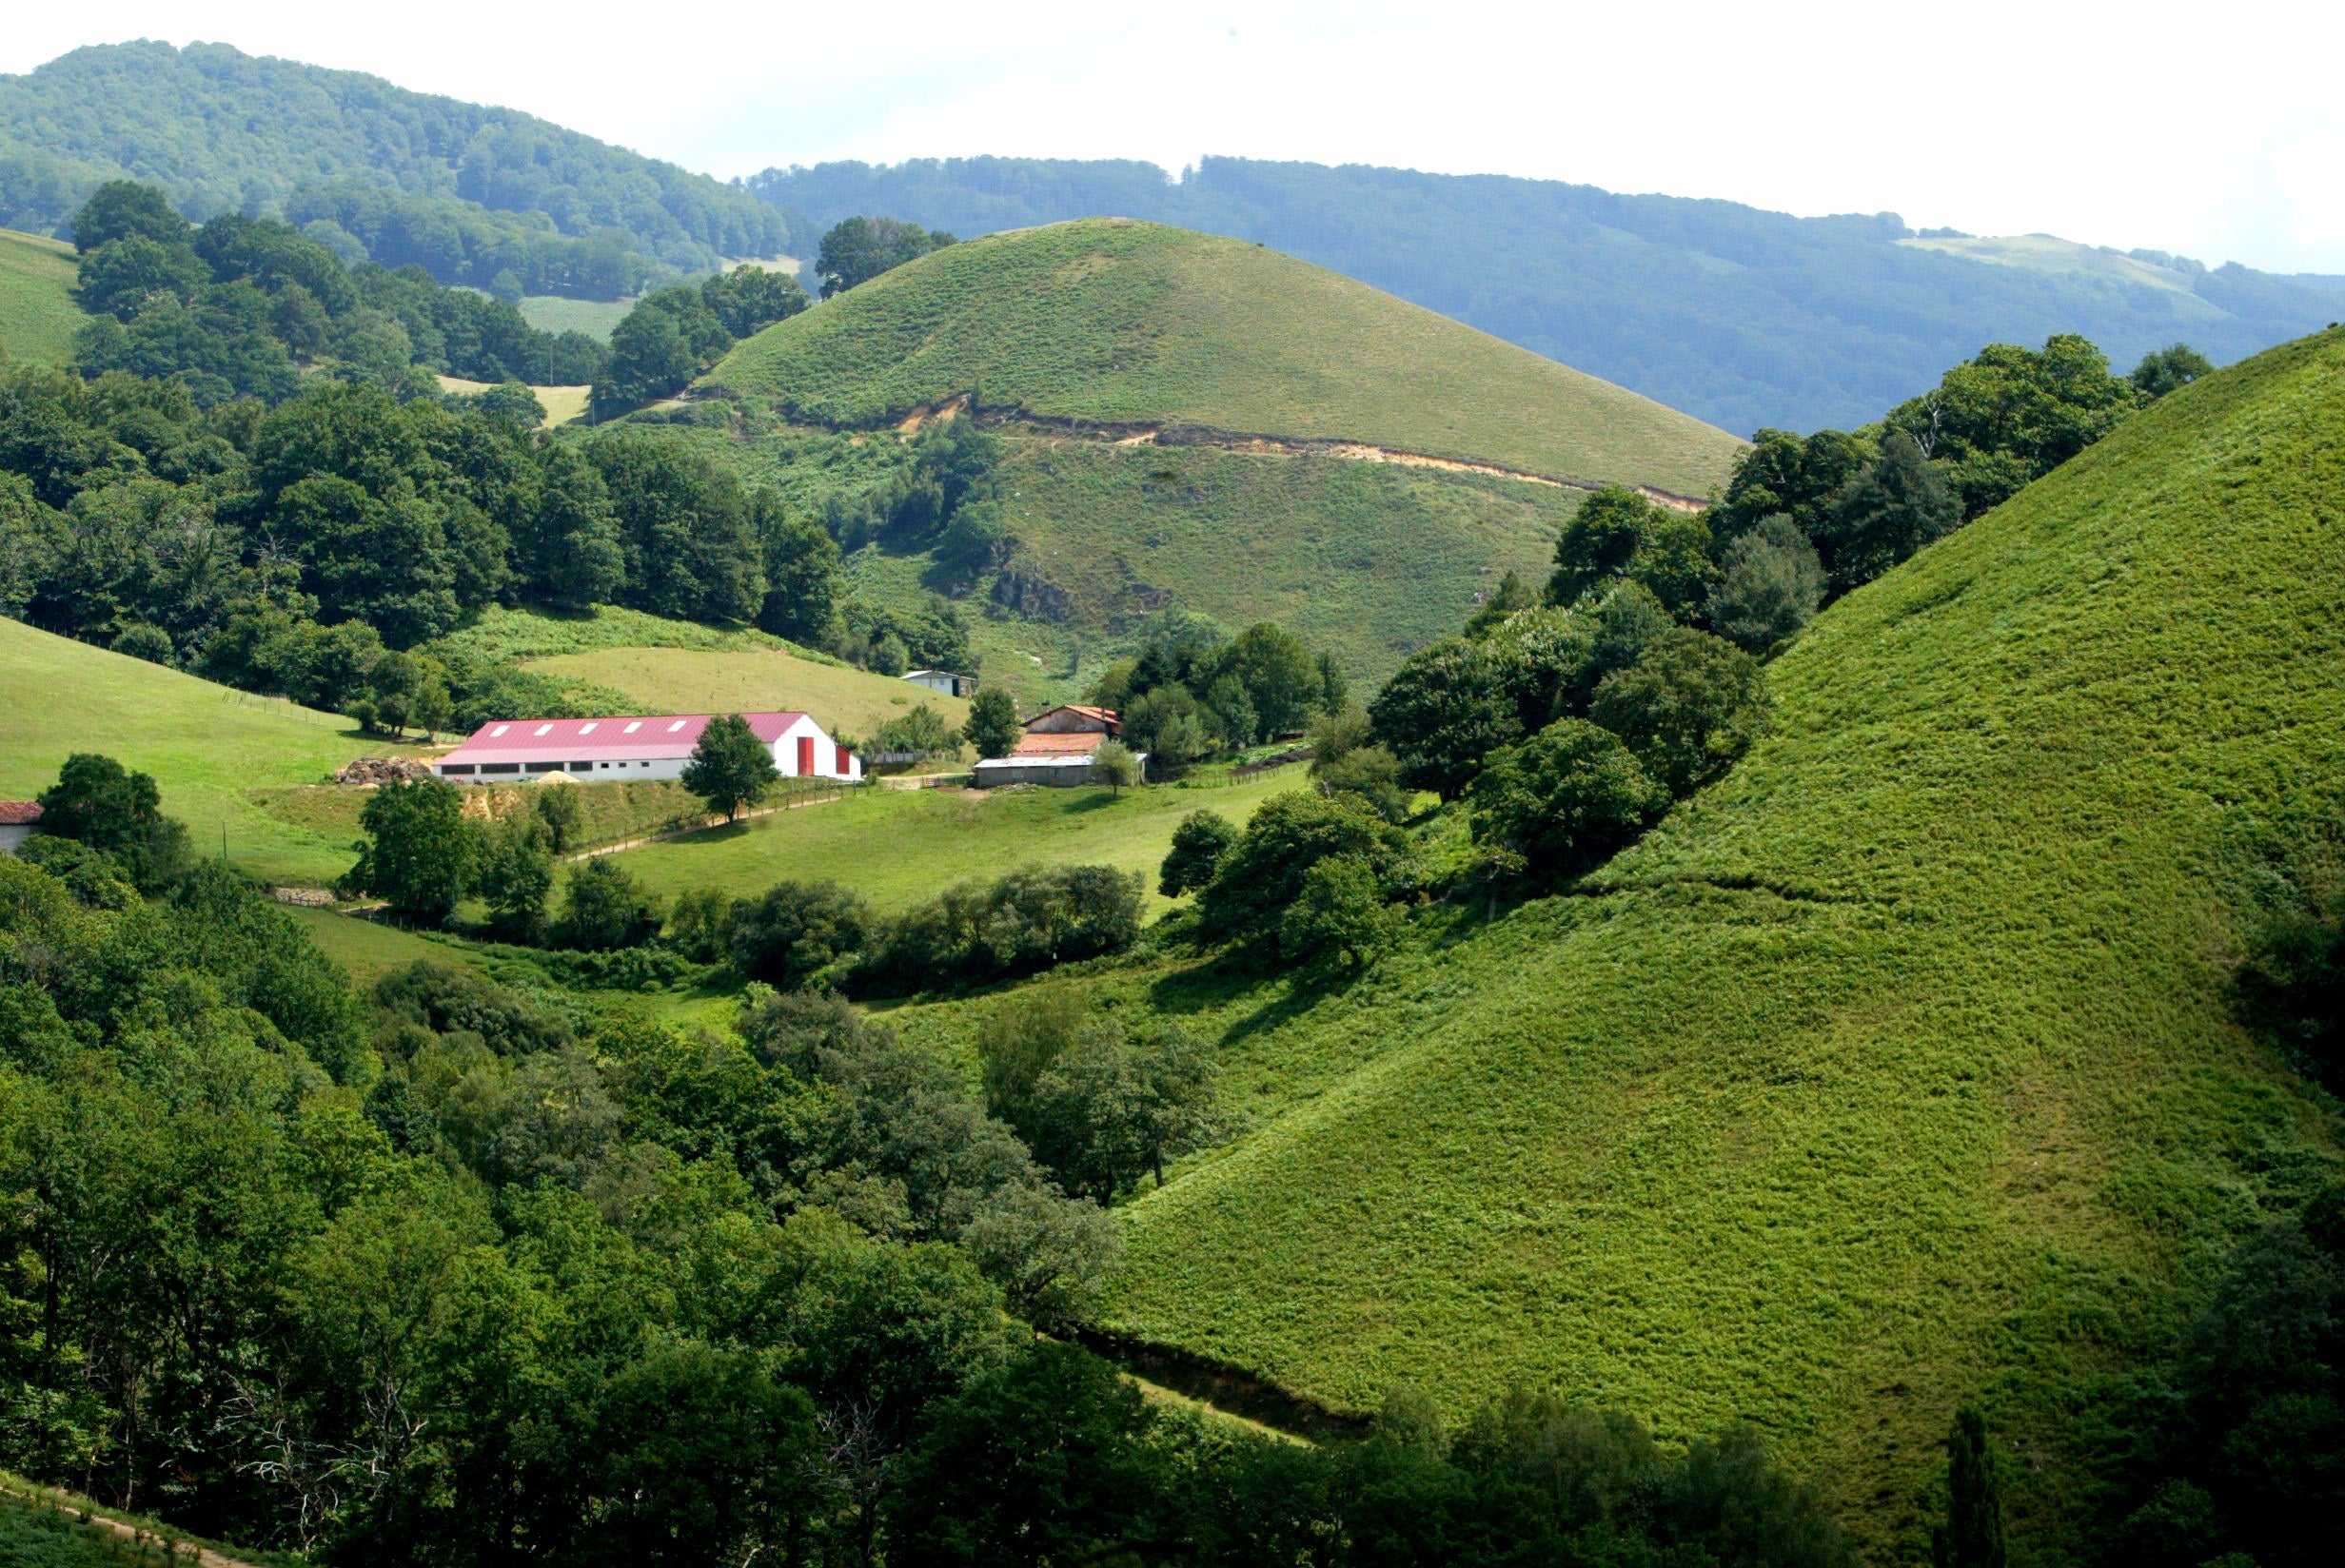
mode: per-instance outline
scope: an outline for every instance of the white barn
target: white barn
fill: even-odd
[[[581,719],[525,719],[487,723],[431,766],[436,775],[457,783],[498,783],[562,774],[577,781],[674,780],[680,776],[712,715],[669,715]],[[855,783],[862,778],[861,760],[840,746],[804,712],[743,714],[754,735],[772,749],[777,769],[784,777],[816,777]]]

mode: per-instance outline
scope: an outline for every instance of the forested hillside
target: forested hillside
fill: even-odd
[[[438,281],[495,289],[508,274],[514,292],[609,299],[635,292],[654,277],[712,269],[719,257],[770,256],[789,249],[791,222],[778,210],[721,183],[512,110],[408,91],[375,77],[243,53],[227,45],[143,42],[80,49],[22,76],[0,77],[0,225],[61,235],[73,212],[102,182],[127,177],[162,186],[185,214],[199,221],[225,212],[285,217],[338,248],[391,265],[423,265]]]
[[[2135,252],[2138,277],[1994,263],[1899,243],[1913,233],[1895,213],[1800,219],[1726,201],[1618,193],[1557,182],[1209,157],[1175,181],[1145,163],[979,157],[772,169],[750,183],[765,198],[826,225],[850,214],[885,213],[969,235],[1093,215],[1128,215],[1263,243],[1360,280],[1735,432],[1853,424],[1921,389],[1945,366],[1990,342],[2035,343],[2059,332],[2089,336],[2122,364],[2179,338],[2225,363],[2337,320],[2345,299],[2335,280],[2283,278],[2153,252]]]

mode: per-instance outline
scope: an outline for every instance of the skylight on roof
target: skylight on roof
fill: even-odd
[[[642,721],[639,719],[631,721],[625,725],[622,734],[632,734],[640,727]]]
[[[668,729],[668,733],[676,733],[685,727],[686,720],[679,719],[671,723]]]
[[[583,735],[591,733],[598,727],[596,721],[588,721],[582,725],[580,734]]]
[[[510,728],[510,724],[498,724],[491,731],[492,737],[504,735]]]
[[[539,726],[533,733],[535,736],[543,736],[549,734],[553,726],[550,722]]]

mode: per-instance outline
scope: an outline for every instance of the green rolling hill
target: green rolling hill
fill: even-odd
[[[768,398],[797,419],[868,427],[974,391],[980,408],[1081,423],[1194,426],[1291,440],[1359,442],[1581,480],[1630,482],[1698,498],[1722,480],[1740,442],[1723,431],[1336,274],[1257,245],[1127,219],[1094,219],[1000,234],[936,251],[739,345],[707,378],[716,389]]]
[[[78,275],[74,250],[63,242],[0,228],[0,359],[41,364],[63,364],[70,356],[72,335],[86,318],[70,293]]]
[[[1129,1257],[1101,1326],[1198,1354],[1352,1410],[1407,1382],[1458,1411],[1513,1379],[1636,1412],[1674,1437],[1750,1419],[1832,1493],[1879,1560],[1926,1559],[1925,1494],[1955,1403],[1979,1398],[2012,1445],[2015,1531],[2049,1542],[2079,1517],[2092,1403],[2134,1357],[2160,1354],[2237,1235],[2304,1191],[2340,1158],[2335,1112],[2232,1021],[2224,989],[2240,946],[2236,855],[2269,825],[2336,809],[2345,774],[2345,331],[2275,349],[2168,399],[2019,497],[1832,608],[1774,668],[1775,731],[1737,770],[1579,890],[1485,924],[1461,913],[1350,987],[1231,978],[1162,961],[1100,984],[1216,1035],[1252,1132],[1123,1210]]]
[[[1015,551],[1003,570],[969,574],[887,542],[849,562],[858,591],[881,599],[937,589],[990,602],[976,631],[988,671],[1063,695],[1083,689],[1083,656],[1114,647],[1153,612],[1172,604],[1237,626],[1272,617],[1338,654],[1355,680],[1379,681],[1410,651],[1449,631],[1507,570],[1543,576],[1557,531],[1593,483],[1624,481],[1674,497],[1705,497],[1722,482],[1741,443],[1721,430],[1334,274],[1259,246],[1154,225],[1102,218],[994,236],[933,252],[736,346],[694,394],[867,440],[962,403],[1001,439],[996,490]],[[791,492],[837,458],[794,431],[753,440],[752,460]]]

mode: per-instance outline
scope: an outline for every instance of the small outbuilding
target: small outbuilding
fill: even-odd
[[[902,679],[945,696],[965,698],[975,696],[979,685],[977,676],[935,670],[916,670],[903,675]]]
[[[1066,788],[1093,782],[1098,748],[1119,735],[1120,724],[1115,711],[1073,703],[1050,709],[1025,722],[1026,733],[1008,755],[975,763],[972,781],[980,789],[1025,783]],[[1146,754],[1135,754],[1145,774]]]
[[[581,719],[524,719],[490,722],[431,766],[436,775],[456,783],[504,783],[561,774],[580,783],[680,779],[712,715],[669,715]],[[862,779],[861,762],[802,712],[743,714],[754,735],[772,749],[777,769],[784,777],[818,777],[851,783]]]
[[[11,854],[36,831],[44,810],[36,801],[0,801],[0,852]]]

